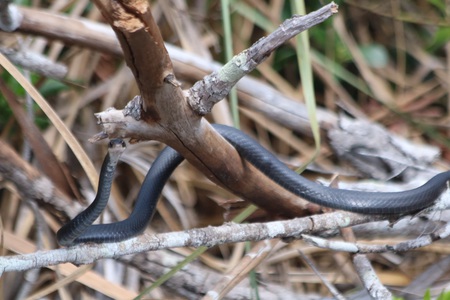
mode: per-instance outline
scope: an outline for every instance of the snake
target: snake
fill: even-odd
[[[73,244],[77,237],[78,237],[98,218],[105,208],[108,202],[110,194],[113,179],[117,164],[126,147],[126,145],[124,141],[120,139],[112,139],[108,145],[108,152],[103,161],[99,177],[99,184],[98,182],[99,189],[92,203],[83,211],[68,223],[59,229],[56,236],[59,244],[67,246]]]
[[[450,178],[450,171],[437,174],[424,184],[414,189],[398,192],[371,192],[342,189],[325,186],[304,177],[289,168],[274,155],[249,136],[237,129],[225,125],[213,124],[213,128],[235,148],[241,157],[277,184],[292,193],[313,203],[329,208],[364,214],[391,215],[406,215],[420,211],[434,204],[446,189]],[[106,184],[112,184],[110,180],[101,179],[102,176],[112,176],[101,173],[100,178],[99,190],[94,201],[86,210],[60,229],[57,234],[57,240],[63,247],[88,242],[98,243],[119,242],[141,234],[148,225],[152,218],[163,187],[173,172],[185,158],[173,148],[167,146],[160,153],[154,161],[143,182],[135,202],[135,206],[129,217],[121,221],[108,224],[97,224],[86,226],[90,221],[91,225],[99,214],[97,210],[105,208],[90,208],[99,204],[98,199],[108,198],[110,189]],[[97,215],[91,216],[88,211],[94,211]],[[108,159],[105,159],[104,164],[109,165]],[[101,168],[107,171],[114,168]],[[78,224],[83,224],[77,229]]]

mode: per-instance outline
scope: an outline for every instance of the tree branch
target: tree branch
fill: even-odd
[[[60,40],[67,44],[72,44],[119,56],[124,54],[113,31],[109,26],[86,19],[80,18],[76,19],[36,9],[31,9],[24,7],[16,7],[23,19],[16,31],[46,37],[53,40]],[[296,101],[279,92],[269,85],[251,77],[247,76],[237,82],[237,86],[241,105],[255,111],[259,112],[289,128],[306,134],[310,133],[309,121],[303,103]],[[221,64],[209,61],[199,56],[185,51],[175,46],[165,43],[177,75],[200,80],[207,74],[221,70],[225,73],[229,72],[228,67],[224,68]],[[317,107],[317,116],[322,128],[329,128],[335,125],[337,118],[335,114],[322,108]]]
[[[338,7],[333,1],[318,10],[304,16],[295,16],[286,20],[274,31],[266,37],[259,40],[249,48],[237,55],[220,70],[207,76],[201,81],[197,82],[190,90],[189,102],[192,108],[200,115],[204,115],[210,112],[214,104],[223,99],[240,79],[252,71],[270,55],[275,50],[280,46],[301,32],[321,23],[337,12]]]
[[[80,206],[76,203],[78,202],[70,201],[68,197],[57,188],[51,180],[41,174],[20,157],[10,146],[1,140],[0,141],[0,174],[12,182],[16,185],[19,193],[26,199],[33,199],[43,207],[47,207],[48,211],[65,219],[67,219],[68,214],[71,218],[78,213]]]
[[[177,127],[171,132],[165,131],[162,127],[147,123],[143,120],[136,120],[128,114],[128,110],[120,111],[113,109],[108,110],[97,114],[98,121],[103,127],[106,134],[97,135],[94,140],[107,136],[114,137],[129,138],[139,140],[148,140],[155,139],[164,141],[177,150],[195,166],[201,170],[212,181],[240,196],[273,213],[277,213],[287,217],[300,217],[314,212],[316,213],[321,211],[316,205],[303,200],[282,188],[262,174],[250,164],[240,159],[239,155],[221,136],[217,134],[207,122],[203,120],[195,127],[180,116],[179,123],[171,125]],[[141,105],[129,103],[126,107],[133,107],[133,115],[140,115],[134,110]],[[131,101],[136,102],[141,101],[139,96]],[[188,133],[189,127],[193,129],[191,134]],[[204,147],[200,145],[215,145]],[[175,134],[176,130],[181,134]]]
[[[362,215],[346,212],[335,212],[326,214],[294,219],[285,221],[277,221],[265,223],[242,224],[228,223],[218,227],[209,227],[178,232],[173,232],[157,234],[146,234],[118,243],[92,244],[83,244],[68,248],[37,252],[23,255],[0,257],[0,276],[3,272],[20,271],[68,262],[79,264],[87,264],[103,258],[116,258],[131,254],[180,247],[194,247],[205,246],[210,247],[220,244],[247,241],[258,241],[266,239],[282,238],[293,239],[298,238],[305,233],[310,234],[354,225],[383,219],[383,216],[372,216]]]
[[[280,187],[249,165],[242,162],[239,155],[234,148],[223,139],[208,123],[192,110],[174,76],[171,72],[171,65],[164,62],[166,52],[161,50],[163,43],[158,43],[159,33],[153,31],[158,29],[150,15],[148,4],[143,5],[138,1],[127,1],[126,5],[119,1],[99,0],[96,2],[102,13],[114,29],[121,44],[124,49],[125,59],[132,70],[141,89],[141,101],[143,108],[140,112],[139,125],[145,126],[145,136],[132,135],[125,127],[123,131],[129,138],[136,140],[155,139],[163,142],[174,148],[211,180],[240,196],[250,200],[262,207],[274,212],[278,211],[294,216],[292,212],[296,211],[296,216],[301,216],[304,208],[293,202],[297,197],[291,195],[285,206],[269,201],[268,195],[278,194],[276,198],[281,199],[288,198],[289,193]],[[154,71],[151,63],[142,62],[137,59],[162,61],[162,65]],[[128,47],[136,48],[131,51]],[[126,21],[128,25],[121,23]]]
[[[128,65],[133,73],[144,101],[143,106],[144,110],[152,121],[159,121],[159,110],[156,102],[158,98],[170,96],[167,94],[176,94],[178,87],[165,84],[167,76],[173,75],[172,64],[164,44],[160,31],[153,18],[148,1],[138,1],[96,0],[95,3],[115,32],[124,53],[124,57]]]
[[[302,239],[306,242],[316,247],[337,251],[362,254],[372,253],[393,252],[404,252],[427,246],[438,240],[446,239],[450,234],[450,224],[447,223],[439,229],[428,234],[424,234],[417,238],[405,241],[392,245],[385,244],[381,245],[377,245],[358,243],[338,241],[331,241],[318,237],[307,235],[302,235]]]

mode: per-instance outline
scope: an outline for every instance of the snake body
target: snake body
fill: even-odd
[[[435,176],[423,185],[417,188],[401,192],[366,192],[333,188],[320,185],[301,176],[287,167],[272,154],[251,138],[237,129],[223,125],[212,125],[228,142],[234,146],[242,158],[246,160],[276,183],[291,192],[311,202],[327,207],[365,214],[377,214],[402,215],[416,212],[432,205],[447,188],[447,183],[450,179],[450,171],[441,173]],[[68,223],[65,231],[72,232],[71,238],[66,238],[64,233],[57,232],[58,242],[63,245],[68,245],[86,242],[118,242],[140,234],[147,226],[153,216],[159,196],[164,185],[174,170],[184,159],[176,150],[166,147],[156,159],[144,180],[136,201],[135,207],[129,218],[116,223],[87,226],[80,230],[71,228],[77,224]],[[83,232],[73,239],[75,233]],[[76,223],[88,223],[83,220]]]
[[[99,190],[93,202],[87,208],[68,223],[58,230],[57,235],[57,240],[60,245],[67,246],[77,243],[75,241],[100,215],[106,206],[109,199],[113,178],[117,164],[121,155],[125,149],[125,144],[123,140],[119,139],[114,139],[109,142],[108,148],[108,152],[103,162],[99,177]]]
[[[152,218],[155,211],[156,205],[163,187],[175,169],[184,159],[179,153],[172,148],[166,147],[158,156],[153,163],[143,182],[137,197],[133,211],[127,219],[118,222],[107,224],[94,224],[84,229],[82,234],[78,235],[76,239],[72,240],[70,244],[62,244],[59,238],[60,236],[58,230],[57,239],[60,245],[67,246],[82,243],[90,242],[101,243],[122,241],[139,234],[143,232]],[[72,228],[75,224],[68,223],[65,226]],[[106,191],[101,192],[106,194]]]

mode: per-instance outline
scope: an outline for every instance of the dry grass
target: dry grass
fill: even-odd
[[[448,166],[448,126],[450,67],[449,27],[450,21],[448,9],[431,4],[435,1],[341,1],[338,15],[310,31],[317,103],[321,108],[336,114],[342,112],[376,121],[405,138],[439,147],[443,154],[437,165]],[[112,106],[120,109],[139,92],[132,77],[120,57],[73,45],[67,45],[40,37],[1,33],[2,47],[16,47],[45,54],[51,59],[67,66],[68,72],[62,81],[50,80],[40,75],[32,75],[33,82],[81,145],[94,165],[99,168],[106,150],[105,144],[90,144],[87,140],[99,131],[94,114]],[[329,291],[299,256],[299,250],[310,258],[325,278],[345,292],[359,286],[349,254],[332,252],[312,247],[301,241],[284,242],[272,240],[268,246],[263,242],[247,245],[254,251],[267,247],[272,250],[254,260],[245,256],[246,248],[244,244],[222,246],[211,249],[192,264],[199,265],[197,271],[213,270],[220,273],[229,271],[235,266],[248,264],[250,269],[255,268],[258,282],[262,285],[268,282],[276,283],[301,295],[329,296]],[[35,299],[43,297],[69,299],[111,298],[128,299],[135,296],[155,279],[152,274],[146,274],[121,262],[106,260],[92,266],[78,268],[67,265],[20,274],[14,273],[5,274],[0,281],[4,299]],[[221,224],[239,213],[247,204],[209,181],[192,166],[184,163],[176,172],[165,188],[150,230],[170,231]],[[181,1],[154,1],[154,15],[160,27],[165,41],[176,45],[207,60],[223,62],[222,26],[219,1]],[[24,253],[56,247],[54,236],[62,221],[44,209],[37,210],[7,179],[2,177],[0,195],[3,254]],[[382,283],[393,288],[394,293],[406,287],[420,298],[427,287],[439,292],[449,283],[448,266],[436,281],[413,282],[428,268],[440,263],[448,254],[448,245],[444,242],[417,251],[371,255],[370,259]],[[294,166],[299,166],[314,154],[314,142],[310,136],[284,127],[270,117],[242,108],[241,113],[241,129],[257,138],[259,142]],[[112,203],[102,219],[108,221],[125,217],[131,209],[144,175],[163,145],[156,142],[143,142],[130,145],[119,166],[112,196]],[[288,1],[236,0],[231,10],[234,53],[242,51],[290,15]],[[301,86],[293,44],[286,44],[264,62],[253,75],[287,96],[302,101]],[[58,159],[63,162],[75,181],[83,199],[93,199],[94,193],[85,169],[60,134],[61,130],[35,106],[33,112],[43,136]],[[39,170],[16,118],[1,98],[0,103],[0,137]],[[57,0],[50,3],[42,2],[32,6],[67,14],[74,18],[84,17],[99,23],[103,19],[88,0],[69,1]],[[334,175],[343,168],[324,139],[320,155],[314,164],[315,168]],[[188,88],[203,75],[202,69],[177,67],[178,79]],[[230,109],[222,101],[207,118],[212,122],[231,124]],[[157,299],[183,297],[166,288],[161,288],[144,297]],[[2,77],[23,101],[23,92],[12,77],[3,71]],[[268,220],[273,217],[259,210],[249,220]],[[234,279],[248,278],[247,270],[241,274],[231,273]],[[193,249],[173,249],[177,254],[188,255]],[[320,3],[308,4],[308,11],[319,9]],[[56,283],[57,291],[46,289]]]

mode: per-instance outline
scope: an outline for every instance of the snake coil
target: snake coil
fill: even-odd
[[[237,129],[223,125],[212,125],[228,142],[234,146],[242,158],[246,160],[276,183],[291,192],[309,201],[326,207],[364,214],[378,214],[401,215],[417,212],[432,205],[447,188],[447,183],[450,179],[450,171],[440,173],[418,188],[401,192],[366,192],[326,187],[311,181],[297,174],[282,163],[272,154],[247,135]],[[134,209],[127,219],[115,223],[91,225],[101,212],[106,204],[102,195],[102,200],[97,199],[98,195],[92,205],[73,220],[60,229],[57,234],[58,243],[65,246],[87,242],[103,243],[108,242],[116,242],[128,239],[142,233],[152,218],[162,189],[174,170],[184,159],[176,150],[166,147],[155,160],[145,178],[138,195]],[[110,185],[112,179],[104,179],[100,176],[100,185]],[[110,187],[99,188],[104,194],[109,196]],[[104,162],[107,166],[108,155]],[[113,172],[114,168],[109,168]]]

